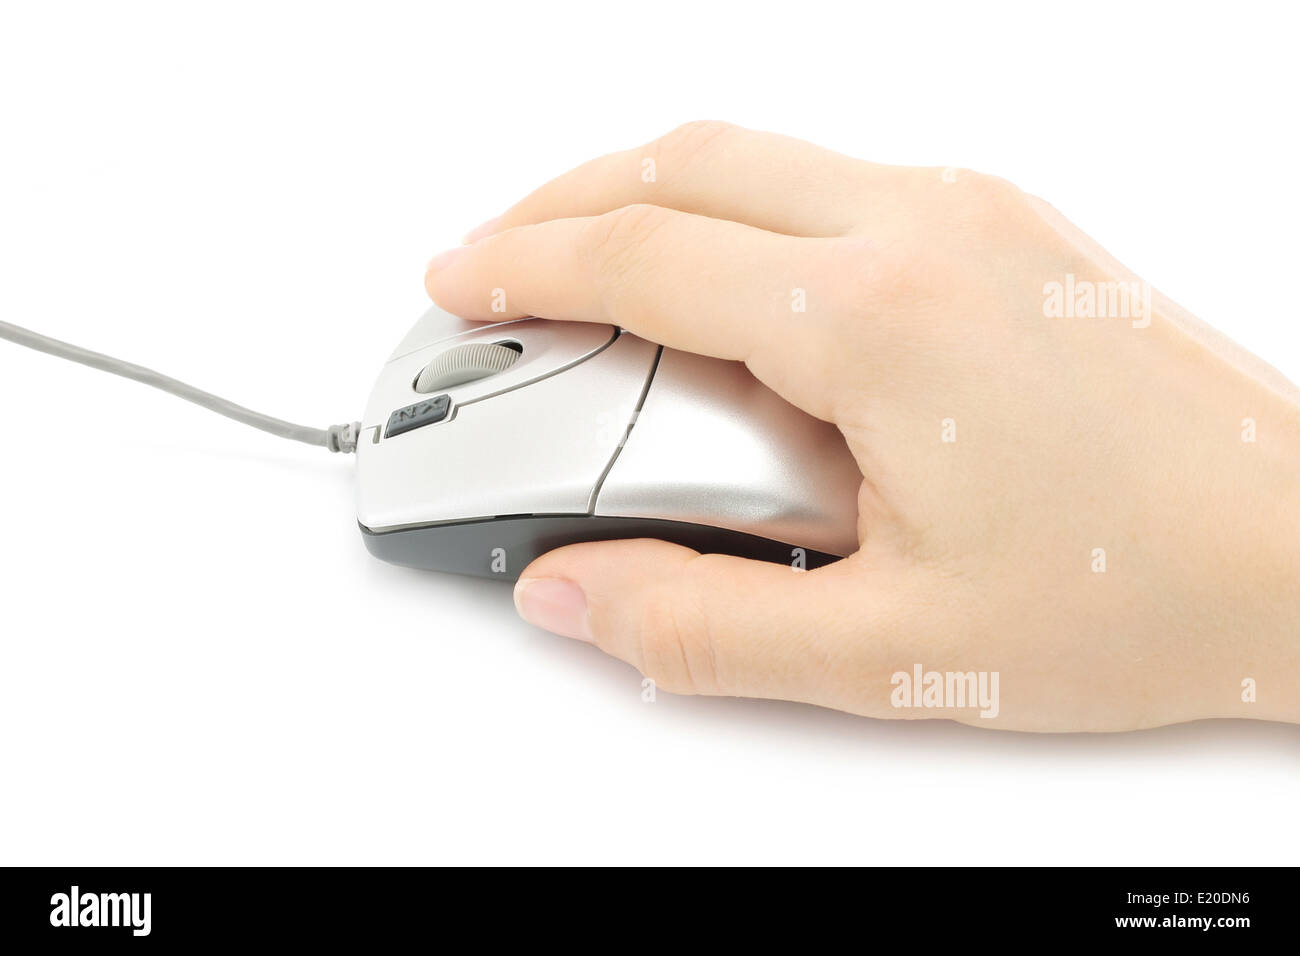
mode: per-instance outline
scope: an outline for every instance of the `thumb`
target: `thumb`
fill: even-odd
[[[667,692],[812,700],[825,676],[826,648],[839,630],[828,617],[844,618],[846,591],[854,590],[844,562],[802,574],[787,566],[695,551],[662,541],[643,539],[576,544],[545,554],[525,569],[515,588],[516,606],[526,621],[552,632],[591,643],[629,663]]]

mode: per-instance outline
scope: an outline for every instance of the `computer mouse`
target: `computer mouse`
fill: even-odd
[[[380,559],[405,566],[514,580],[535,557],[563,545],[585,541],[653,537],[692,548],[814,568],[856,551],[857,496],[862,476],[838,429],[799,410],[755,379],[744,365],[662,347],[611,325],[528,318],[492,323],[468,322],[434,308],[425,313],[385,363],[368,402],[357,440],[358,520],[368,550]]]

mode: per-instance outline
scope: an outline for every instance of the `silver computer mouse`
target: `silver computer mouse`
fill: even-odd
[[[610,325],[529,318],[495,323],[468,322],[434,308],[423,316],[385,364],[368,402],[358,442],[358,518],[368,550],[383,560],[407,566],[514,580],[532,559],[556,547],[582,541],[651,537],[675,542],[703,552],[727,553],[813,568],[855,551],[859,470],[839,430],[798,410],[755,379],[742,364],[664,348]]]

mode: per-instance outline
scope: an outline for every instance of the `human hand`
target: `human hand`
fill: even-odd
[[[893,167],[858,161],[795,140],[715,123],[696,123],[639,148],[595,160],[544,186],[430,264],[425,284],[439,306],[473,320],[524,316],[612,323],[666,346],[744,362],[755,376],[800,409],[839,426],[865,477],[859,494],[858,553],[810,573],[646,540],[578,544],[544,555],[524,571],[515,592],[520,612],[536,625],[599,645],[671,691],[799,700],[875,717],[947,717],[978,725],[1041,731],[1122,730],[1219,715],[1300,721],[1300,396],[1291,384],[1143,284],[1049,206],[999,179],[963,170]],[[920,673],[996,675],[996,704],[925,706],[907,683]],[[492,312],[492,289],[507,290],[508,313]],[[804,290],[806,312],[790,309],[795,289]],[[1091,318],[1082,289],[1094,293]]]

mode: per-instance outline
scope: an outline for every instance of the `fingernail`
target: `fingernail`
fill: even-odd
[[[428,263],[426,267],[426,274],[444,269],[453,263],[454,260],[460,256],[466,251],[466,247],[456,247],[445,251],[433,257]]]
[[[466,244],[472,243],[494,232],[501,220],[503,216],[496,216],[479,225],[464,236],[462,242]]]
[[[514,591],[515,604],[521,616],[529,623],[559,635],[588,642],[594,641],[585,596],[582,590],[571,581],[553,578],[519,578]]]

